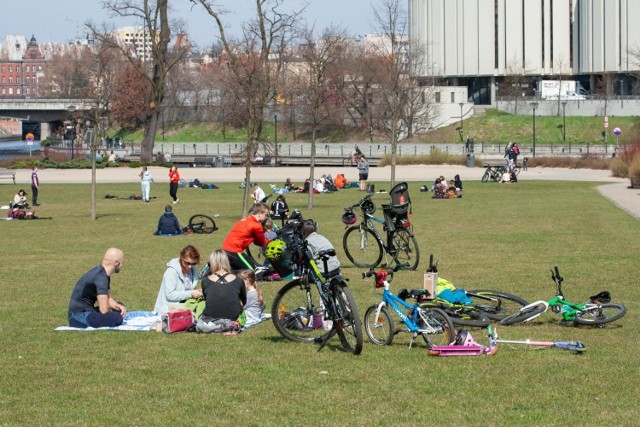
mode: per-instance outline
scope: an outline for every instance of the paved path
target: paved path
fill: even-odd
[[[599,186],[598,191],[618,206],[640,220],[640,190],[628,189],[629,179],[613,178],[608,170],[570,169],[560,168],[530,168],[519,175],[520,180],[584,181],[608,183]],[[443,175],[449,179],[459,174],[463,180],[480,180],[485,170],[480,167],[469,168],[462,166],[436,165],[399,166],[396,170],[396,181],[423,182],[429,185],[436,176]],[[180,168],[181,176],[187,180],[198,178],[202,182],[242,182],[245,171],[241,166],[230,168]],[[276,168],[272,167],[253,167],[251,178],[256,182],[282,184],[288,176],[295,182],[303,182],[309,174],[309,167]],[[39,176],[42,183],[91,183],[91,170],[44,169],[39,171]],[[122,167],[96,170],[97,183],[113,183],[138,182],[139,169]],[[351,181],[357,180],[357,172],[356,168],[334,167],[316,167],[314,175],[330,174],[335,177],[339,173],[343,173]],[[390,180],[390,167],[375,167],[370,169],[369,180],[380,182]],[[168,182],[167,169],[162,167],[149,167],[157,183]],[[30,180],[30,170],[17,170],[16,183],[28,187]]]

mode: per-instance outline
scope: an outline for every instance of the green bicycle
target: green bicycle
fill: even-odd
[[[611,297],[609,291],[603,291],[596,295],[590,297],[590,302],[578,304],[572,303],[566,300],[562,291],[562,286],[563,278],[561,277],[557,266],[551,271],[552,279],[556,285],[556,296],[548,301],[538,301],[530,304],[524,307],[517,313],[510,316],[506,317],[499,322],[503,325],[511,325],[517,323],[530,321],[544,313],[550,308],[554,313],[562,316],[565,323],[581,324],[602,327],[623,317],[626,313],[626,308],[621,304],[610,303]]]

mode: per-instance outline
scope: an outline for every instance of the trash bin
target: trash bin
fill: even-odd
[[[224,157],[222,156],[216,156],[215,159],[215,167],[224,167]]]
[[[467,152],[467,167],[475,167],[475,155],[473,152],[469,152],[468,154]]]

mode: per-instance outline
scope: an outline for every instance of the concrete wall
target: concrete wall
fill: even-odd
[[[635,116],[640,115],[640,100],[636,99],[630,100],[611,99],[606,101],[600,100],[567,101],[565,108],[565,114],[568,116]],[[501,100],[495,102],[495,108],[512,114],[521,115],[532,115],[532,109],[530,103],[533,99],[518,99],[518,101],[512,100],[507,101]],[[543,116],[562,116],[562,104],[557,101],[551,100],[537,100],[538,104],[536,111],[536,115]]]

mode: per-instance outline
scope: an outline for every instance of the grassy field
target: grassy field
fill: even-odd
[[[292,425],[558,425],[588,422],[595,425],[634,425],[638,418],[637,382],[640,359],[635,342],[639,328],[638,247],[640,223],[599,195],[593,183],[524,181],[512,186],[466,181],[462,200],[434,200],[418,189],[423,183],[411,183],[413,222],[423,258],[418,271],[399,273],[392,285],[394,289],[420,287],[429,252],[440,260],[439,273],[459,287],[501,289],[533,301],[554,296],[549,269],[557,264],[565,278],[565,293],[570,301],[582,301],[605,288],[629,310],[625,318],[604,329],[563,327],[550,312],[533,324],[497,328],[505,339],[582,340],[588,348],[581,356],[555,349],[537,350],[502,345],[493,357],[441,358],[428,356],[423,341],[408,349],[408,337],[401,333],[390,347],[376,347],[366,340],[360,357],[343,352],[336,338],[319,353],[315,346],[284,341],[268,321],[233,337],[193,334],[168,335],[154,332],[53,332],[53,328],[65,324],[69,295],[78,277],[98,263],[107,247],[116,246],[125,250],[125,267],[112,280],[112,293],[134,310],[152,310],[166,263],[187,244],[195,244],[204,255],[219,247],[228,229],[239,216],[241,191],[236,184],[222,184],[220,190],[180,189],[175,212],[184,223],[194,213],[219,214],[216,234],[166,238],[151,235],[169,197],[167,185],[154,184],[151,202],[103,199],[106,194],[126,196],[140,191],[137,183],[98,185],[98,221],[90,221],[89,185],[42,185],[38,216],[53,216],[53,220],[0,222],[4,251],[0,265],[1,425]],[[361,194],[352,189],[316,197],[313,211],[306,210],[306,196],[294,193],[287,198],[290,207],[319,222],[320,231],[334,242],[361,313],[380,298],[371,281],[361,279],[361,270],[349,265],[340,245],[344,228],[339,219],[344,205],[355,203]],[[262,283],[267,303],[284,282]],[[9,201],[17,187],[0,185],[0,197]],[[482,330],[472,330],[477,341],[485,342]],[[378,203],[388,202],[387,194],[374,195]]]

